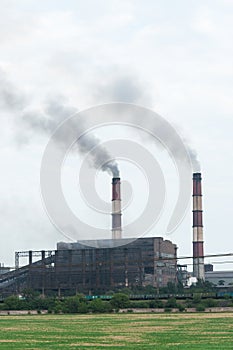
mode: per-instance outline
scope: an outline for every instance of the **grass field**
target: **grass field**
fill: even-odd
[[[1,350],[20,349],[123,349],[175,349],[179,350],[194,349],[212,350],[219,349],[233,349],[233,313],[217,314],[211,314],[204,313],[200,314],[123,314],[101,315],[54,315],[0,316],[0,346]]]

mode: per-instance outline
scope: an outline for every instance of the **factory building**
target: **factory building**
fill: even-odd
[[[120,246],[108,248],[106,246],[111,245],[111,240],[102,240],[98,242],[100,246],[105,246],[105,248],[86,247],[87,242],[67,243],[59,242],[56,250],[46,258],[44,250],[43,252],[43,259],[32,263],[33,250],[29,252],[29,264],[23,267],[7,273],[0,282],[0,291],[10,292],[9,294],[19,292],[26,288],[37,290],[44,294],[50,294],[52,291],[60,295],[69,294],[74,294],[78,292],[88,293],[96,291],[108,291],[112,289],[120,289],[124,287],[141,286],[151,285],[158,288],[166,286],[168,282],[176,283],[176,275],[177,265],[176,255],[177,249],[176,245],[169,241],[159,237],[150,237],[133,240],[121,239]]]
[[[58,243],[55,259],[55,267],[57,267],[59,272],[57,278],[61,287],[66,284],[65,276],[67,272],[70,276],[70,288],[76,288],[84,290],[91,290],[93,287],[108,290],[112,288],[151,285],[155,287],[161,287],[166,286],[168,282],[176,283],[176,245],[159,237],[152,237],[150,238],[140,238],[136,240],[127,242],[127,239],[118,240],[119,247],[106,248],[107,244],[111,244],[111,240],[100,241],[100,246],[105,246],[105,248],[89,248],[79,243]]]
[[[120,177],[114,177],[112,181],[112,239],[98,240],[94,242],[84,241],[71,243],[59,242],[56,251],[41,251],[16,252],[16,269],[5,273],[0,278],[0,294],[5,293],[11,294],[20,292],[26,288],[37,290],[44,294],[55,292],[59,294],[73,294],[78,292],[91,293],[97,290],[106,291],[127,287],[151,285],[156,288],[164,287],[170,282],[177,283],[177,271],[181,273],[183,277],[184,272],[182,266],[177,269],[177,246],[171,242],[160,237],[151,237],[135,239],[122,238],[123,234],[122,225]],[[202,203],[201,173],[193,173],[193,276],[197,279],[205,280],[204,263],[203,236]],[[20,253],[23,257],[28,256],[28,265],[19,268],[19,259]],[[33,256],[39,256],[39,261],[33,262]]]
[[[214,284],[217,287],[221,288],[223,287],[228,288],[233,287],[233,271],[229,271],[225,270],[227,271],[209,271],[205,272],[205,277],[206,281],[207,281]]]

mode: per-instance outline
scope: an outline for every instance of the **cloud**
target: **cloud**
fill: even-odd
[[[9,81],[6,77],[6,74],[2,71],[0,69],[0,107],[3,109],[7,109],[16,111],[20,109],[24,108],[25,104],[26,103],[25,98],[17,88],[12,84]]]
[[[232,146],[232,82],[233,76],[232,59],[233,55],[232,36],[233,32],[232,19],[232,0],[211,1],[207,0],[204,7],[201,0],[188,3],[184,1],[177,2],[150,1],[145,4],[139,1],[100,1],[97,5],[90,1],[59,1],[39,2],[24,0],[20,2],[8,0],[2,2],[0,18],[1,22],[1,31],[0,35],[1,51],[0,67],[4,67],[11,84],[6,80],[6,76],[0,72],[1,86],[1,115],[5,115],[6,106],[10,110],[9,114],[17,116],[18,122],[23,108],[28,114],[36,112],[44,114],[45,119],[51,114],[56,114],[58,124],[62,117],[57,109],[49,103],[50,96],[65,96],[68,102],[63,101],[61,105],[77,106],[82,109],[91,105],[106,102],[116,99],[150,105],[159,113],[171,121],[182,125],[184,134],[189,134],[199,152],[208,182],[205,186],[205,198],[208,211],[206,221],[207,230],[206,235],[217,251],[219,242],[213,243],[214,232],[217,237],[216,225],[212,218],[216,216],[221,223],[222,237],[222,251],[224,248],[224,241],[231,242],[230,232],[231,222],[224,214],[225,203],[229,203],[232,196],[232,185],[233,169],[230,161]],[[17,160],[12,132],[14,126],[10,119],[2,118],[1,142],[6,141],[4,146],[10,149],[6,154],[1,148],[1,157],[13,162]],[[8,180],[11,185],[18,178],[27,179],[25,172],[31,160],[11,171],[16,177],[4,177],[3,183]],[[214,189],[219,180],[221,169],[221,180],[229,191],[222,198],[221,202],[214,200]],[[37,154],[35,137],[31,137],[28,147],[39,165],[42,150]],[[12,221],[6,232],[6,246],[11,247],[10,237],[18,228]],[[186,242],[177,242],[180,247],[180,253],[189,252],[190,240],[186,235],[189,225],[185,229]],[[28,202],[24,211],[35,217]],[[12,196],[10,184],[3,196]],[[52,127],[44,121],[43,127],[51,131]],[[30,177],[35,177],[37,173],[32,171]],[[28,238],[28,247],[34,243]],[[9,171],[4,161],[6,174]],[[12,84],[16,87],[12,93]],[[29,99],[31,108],[27,108]],[[30,191],[25,185],[25,191]],[[40,184],[32,183],[36,187]]]

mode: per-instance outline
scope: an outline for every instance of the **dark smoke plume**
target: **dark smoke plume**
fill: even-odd
[[[119,176],[119,171],[117,163],[113,160],[109,161],[112,157],[108,152],[106,148],[101,145],[101,142],[96,136],[85,133],[85,125],[79,122],[79,125],[75,122],[69,122],[69,128],[65,127],[63,132],[58,135],[60,135],[58,140],[56,141],[60,144],[64,144],[66,140],[67,134],[79,133],[83,134],[77,141],[75,149],[77,149],[80,153],[85,154],[92,150],[91,154],[92,158],[91,166],[95,167],[96,169],[100,168],[104,171],[108,172],[114,176]],[[30,112],[26,112],[22,113],[22,118],[29,127],[36,132],[44,133],[51,135],[58,126],[61,123],[76,113],[78,111],[73,107],[68,106],[64,104],[59,104],[56,99],[48,101],[42,113]]]
[[[8,82],[4,75],[0,71],[0,105],[8,110],[19,114],[20,120],[24,121],[26,126],[37,133],[51,135],[59,124],[77,112],[76,108],[67,105],[60,96],[49,100],[42,109],[30,110],[27,105],[25,96],[18,91],[13,85]],[[123,75],[119,74],[106,79],[106,83],[99,86],[95,94],[99,101],[104,102],[109,102],[142,103],[150,103],[150,99],[146,89],[139,80],[132,76],[127,74]],[[90,151],[93,147],[97,146],[92,153],[93,156],[91,165],[97,168],[102,168],[102,170],[110,173],[114,176],[119,176],[119,171],[117,162],[113,160],[109,161],[111,157],[106,148],[102,147],[100,141],[97,137],[85,134],[77,142],[78,151],[84,154]],[[176,144],[170,134],[166,134],[167,131],[160,125],[153,125],[157,135],[161,135],[165,141],[179,158],[179,149],[176,149]],[[200,166],[196,151],[189,146],[188,142],[183,139],[183,143],[185,144],[188,151],[195,171],[200,171]],[[65,140],[67,132],[81,131],[86,129],[83,124],[74,124],[70,130],[66,130],[61,138],[57,141],[61,143]],[[138,117],[132,116],[133,119]]]
[[[54,98],[47,101],[42,109],[30,109],[30,105],[26,103],[26,98],[12,85],[8,82],[2,74],[0,74],[1,79],[0,88],[0,105],[5,109],[15,114],[18,113],[17,120],[19,123],[23,122],[26,127],[37,134],[51,135],[59,125],[61,123],[71,116],[77,113],[77,109],[65,104],[61,97]],[[83,133],[83,136],[77,140],[76,148],[80,153],[84,154],[94,149],[91,153],[92,157],[92,161],[91,166],[109,172],[112,176],[117,177],[119,176],[119,171],[117,163],[115,160],[110,160],[112,158],[107,149],[102,146],[100,141],[96,136],[92,136],[84,132],[86,127],[83,124],[71,123],[69,130],[65,129],[58,141],[57,139],[58,144],[64,143],[68,133]]]
[[[141,81],[132,74],[125,72],[123,75],[122,72],[116,71],[117,72],[105,78],[104,83],[100,83],[100,84],[96,90],[95,94],[98,100],[102,102],[122,102],[142,105],[142,104],[146,107],[151,104],[151,98],[150,93],[148,87]],[[157,119],[157,122],[153,120],[153,124],[149,127],[154,130],[154,134],[161,135],[161,139],[166,140],[166,145],[173,151],[173,155],[176,155],[179,160],[183,161],[183,154],[179,154],[180,150],[177,146],[177,141],[174,137],[174,135],[170,133],[167,127],[163,123],[159,123]],[[186,139],[182,138],[182,141],[186,148],[191,160],[195,172],[200,170],[200,165],[199,161],[197,157],[197,152],[191,147],[189,143]],[[137,117],[142,118],[142,116],[132,115],[132,123],[137,119]]]

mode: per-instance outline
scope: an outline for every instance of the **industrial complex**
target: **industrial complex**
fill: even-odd
[[[19,293],[28,288],[39,291],[43,294],[54,292],[60,295],[69,295],[81,292],[90,294],[96,291],[104,292],[119,289],[126,287],[151,285],[156,288],[164,287],[169,282],[176,283],[179,278],[184,284],[187,279],[187,269],[182,269],[182,265],[177,265],[177,246],[173,243],[160,237],[149,237],[134,239],[127,239],[122,237],[121,214],[121,184],[119,176],[112,179],[112,180],[112,239],[99,240],[93,245],[93,241],[82,241],[71,243],[61,242],[57,243],[57,249],[53,251],[31,251],[15,253],[15,269],[11,271],[2,267],[0,277],[0,295],[7,295]],[[198,280],[205,280],[205,275],[210,278],[212,271],[205,273],[203,241],[202,195],[201,173],[193,173],[193,276]],[[21,257],[28,257],[28,263],[21,267],[19,262]],[[112,244],[114,240],[118,245]]]

